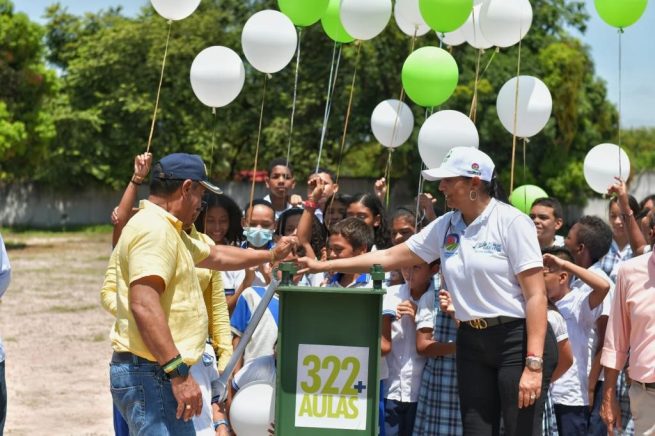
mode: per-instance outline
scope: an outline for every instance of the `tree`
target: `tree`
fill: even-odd
[[[14,13],[12,3],[7,0],[0,0],[0,81],[1,85],[0,90],[0,181],[8,182],[28,179],[32,174],[34,167],[40,164],[55,133],[53,121],[46,108],[48,95],[56,88],[57,84],[55,73],[47,69],[43,61],[44,48],[41,42],[43,30],[40,26],[30,21],[24,13]]]
[[[51,183],[105,184],[118,188],[129,176],[131,157],[146,147],[168,26],[164,20],[147,7],[135,18],[123,17],[119,8],[78,17],[57,6],[49,8],[46,29],[47,59],[61,71],[61,85],[48,104],[57,135],[43,157],[51,164],[36,168],[35,179]],[[342,161],[341,174],[382,176],[387,159],[387,151],[376,143],[370,131],[371,110],[382,100],[401,95],[400,70],[410,52],[411,40],[390,23],[382,34],[370,41],[337,46],[325,36],[319,24],[301,31],[301,60],[295,123],[290,156],[301,177],[316,165],[332,54],[340,51],[340,61],[321,165],[335,168]],[[581,163],[588,148],[613,136],[617,122],[616,110],[607,102],[605,84],[597,78],[587,48],[569,34],[571,26],[583,32],[587,18],[583,1],[533,1],[534,17],[532,28],[521,45],[521,73],[538,76],[549,86],[554,98],[554,115],[545,130],[526,144],[525,170],[520,142],[517,157],[516,184],[535,182],[567,202],[581,202],[589,192],[582,178]],[[196,54],[209,45],[226,45],[241,54],[240,33],[247,18],[258,10],[277,7],[273,0],[215,0],[202,2],[198,11],[185,20],[173,24],[152,150],[158,156],[175,151],[199,152],[210,164],[213,178],[231,178],[240,170],[252,168],[264,77],[247,65],[246,83],[240,96],[228,107],[219,109],[215,115],[195,98],[189,85],[189,68]],[[478,95],[476,122],[481,136],[481,148],[494,157],[502,181],[509,181],[512,139],[499,123],[495,107],[496,92],[517,72],[518,47],[481,53],[466,46],[450,48],[460,68],[460,83],[451,99],[440,108],[412,108],[419,126],[431,111],[449,108],[469,113],[475,88]],[[289,120],[293,95],[295,63],[268,79],[261,140],[260,169],[273,157],[286,155],[289,138]],[[419,178],[420,160],[416,146],[417,128],[411,140],[393,153],[393,176]],[[357,73],[347,137],[341,154],[341,140],[354,69]],[[416,40],[416,47],[439,44],[434,33]],[[481,66],[490,64],[476,85],[475,80],[479,56]],[[14,137],[22,134],[14,128]]]

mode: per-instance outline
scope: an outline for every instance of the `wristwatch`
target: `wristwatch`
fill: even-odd
[[[183,362],[182,362],[172,370],[169,372],[165,373],[168,380],[181,376],[184,377],[188,376],[190,369],[190,367]]]
[[[536,371],[541,371],[543,368],[543,359],[542,357],[534,356],[527,356],[526,359],[526,366],[529,370]]]

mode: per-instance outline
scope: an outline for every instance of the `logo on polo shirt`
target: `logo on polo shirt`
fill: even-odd
[[[490,254],[494,254],[502,252],[502,246],[498,243],[486,241],[476,242],[476,243],[473,247],[474,251],[479,253]]]
[[[455,233],[452,233],[447,235],[444,244],[444,249],[446,254],[449,255],[454,254],[457,250],[459,246],[460,239],[459,235]]]

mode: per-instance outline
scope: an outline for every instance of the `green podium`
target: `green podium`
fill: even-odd
[[[381,320],[384,272],[378,264],[372,268],[373,288],[325,288],[292,286],[291,278],[295,272],[295,265],[286,263],[280,266],[283,276],[278,292],[280,302],[275,409],[276,435],[378,435],[380,385],[379,378]]]

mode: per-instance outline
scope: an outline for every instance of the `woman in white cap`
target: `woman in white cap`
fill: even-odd
[[[534,225],[528,216],[494,198],[496,194],[494,164],[488,155],[474,148],[456,147],[449,152],[440,167],[422,172],[427,180],[440,180],[439,189],[445,196],[447,206],[454,210],[443,215],[404,243],[387,249],[369,253],[353,258],[323,262],[303,257],[298,261],[312,271],[364,272],[374,264],[381,264],[386,271],[440,259],[446,287],[451,292],[457,317],[461,321],[457,337],[457,362],[459,393],[464,435],[497,435],[502,416],[506,435],[541,435],[541,423],[546,390],[557,361],[557,345],[553,334],[547,323],[547,300],[543,274],[543,263]]]

